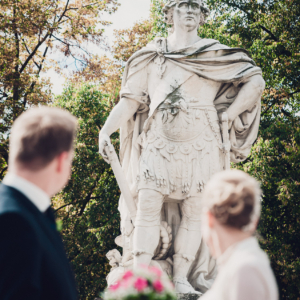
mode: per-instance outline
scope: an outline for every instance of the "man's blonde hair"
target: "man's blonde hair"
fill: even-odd
[[[204,200],[203,204],[216,218],[221,224],[245,230],[250,229],[255,226],[259,218],[261,207],[260,203],[261,191],[259,183],[256,180],[246,173],[238,170],[231,170],[220,172],[213,176],[205,188],[203,199]]]
[[[59,108],[42,107],[38,108],[33,108],[23,113],[14,122],[10,136],[10,143],[9,164],[16,164],[20,167],[32,170],[39,170],[45,167],[57,156],[63,152],[68,152],[72,149],[77,127],[77,119],[68,112]]]

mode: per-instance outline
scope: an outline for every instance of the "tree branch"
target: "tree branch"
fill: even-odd
[[[67,2],[65,6],[65,8],[62,14],[58,20],[57,22],[58,24],[65,15],[65,13],[69,10],[67,8],[69,4],[70,0],[67,0]]]
[[[275,105],[276,101],[272,103],[270,103],[272,104],[268,106],[261,114],[262,116],[266,114],[273,105]]]
[[[13,10],[13,25],[15,41],[16,52],[15,55],[16,62],[15,63],[15,71],[13,77],[13,101],[14,99],[13,106],[13,120],[15,120],[17,116],[16,105],[16,104],[19,99],[19,83],[20,75],[19,71],[20,55],[20,42],[19,37],[16,26],[15,13],[16,15],[15,7]]]
[[[292,115],[292,114],[282,108],[281,110],[283,114],[287,116],[287,117],[291,117]]]
[[[51,34],[50,31],[49,31],[36,46],[29,56],[28,56],[26,60],[22,66],[19,72],[21,74],[24,70],[32,58],[36,53],[38,49],[45,41]]]
[[[277,42],[278,42],[278,38],[269,30],[263,26],[261,25],[259,25],[259,27],[269,34],[271,37],[271,38]]]
[[[74,46],[72,45],[71,45],[57,37],[53,35],[53,39],[54,38],[60,42],[68,46]]]
[[[95,3],[88,4],[81,7],[81,8],[85,8],[89,6],[92,6],[99,3],[97,2],[93,2]],[[72,7],[74,8],[68,8],[68,10],[66,11],[73,10],[77,10],[80,8],[76,7]]]
[[[290,96],[296,94],[300,92],[300,89],[297,90],[291,93],[289,93]]]
[[[4,173],[8,168],[9,167],[5,167],[1,172],[0,175],[0,179],[1,179]]]
[[[72,44],[67,40],[68,41],[64,41],[57,37],[53,35],[54,38],[58,41],[66,45],[67,46],[72,47],[76,47],[87,54],[88,55],[90,55],[85,49],[80,46],[80,44],[76,45],[77,44]],[[71,56],[74,58],[74,55]]]
[[[22,73],[28,64],[29,62],[36,53],[38,49],[46,40],[49,36],[51,36],[54,30],[53,28],[55,27],[53,23],[52,29],[48,31],[46,35],[42,38],[42,40],[38,42],[38,43],[32,52],[28,57],[22,66],[19,73]],[[65,6],[64,10],[57,22],[58,23],[59,23],[65,14],[67,10],[68,5],[69,5],[70,0],[67,0],[67,2]],[[55,21],[54,22],[55,24]]]
[[[29,55],[31,54],[29,48],[28,48],[24,39],[22,39],[24,45]],[[38,67],[36,68],[39,68],[39,65],[35,62],[34,58],[33,60],[34,64]]]
[[[81,216],[83,213],[86,207],[86,206],[91,199],[91,195],[93,194],[93,191],[97,184],[99,179],[97,178],[94,183],[92,188],[91,188],[90,192],[85,198],[83,202],[84,202],[83,206],[82,206],[78,215],[79,216]]]
[[[39,67],[39,71],[37,75],[39,75],[42,69],[44,61],[48,51],[49,47],[48,45],[45,49],[44,54],[43,52],[42,60]],[[51,40],[52,36],[52,34],[50,34],[49,38],[49,42]]]
[[[54,211],[55,213],[61,209],[65,207],[74,204],[72,205],[77,204],[84,201],[82,200],[80,201],[73,202],[66,204],[65,204],[60,207]]]
[[[36,81],[34,81],[31,85],[29,89],[28,88],[28,92],[26,92],[24,96],[23,106],[25,109],[25,107],[27,103],[27,96],[34,91],[33,90],[33,89],[36,83]],[[37,76],[39,76],[40,72],[41,72],[46,55],[49,47],[47,46],[42,57],[42,61],[41,61],[40,65],[37,65],[38,69]],[[52,35],[50,35],[49,39],[51,39]]]

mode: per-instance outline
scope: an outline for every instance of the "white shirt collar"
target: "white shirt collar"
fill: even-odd
[[[50,198],[44,191],[34,184],[23,178],[14,174],[10,173],[8,173],[3,180],[3,184],[4,184],[11,187],[16,189],[27,197],[41,212],[45,212],[50,206],[51,202],[50,203]]]

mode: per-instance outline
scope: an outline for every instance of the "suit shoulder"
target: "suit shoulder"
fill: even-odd
[[[19,203],[18,198],[19,200],[21,196],[22,198],[22,194],[13,188],[7,186],[1,183],[0,188],[0,215],[4,213],[11,212],[16,212],[14,213],[20,212],[21,214],[22,210],[22,209]]]
[[[2,226],[4,221],[8,223],[6,224],[10,224],[14,223],[20,226],[22,225],[27,228],[29,226],[34,227],[32,215],[32,211],[28,210],[28,204],[24,203],[30,201],[21,193],[17,190],[13,188],[7,186],[1,183],[0,188],[0,218]]]
[[[22,239],[27,238],[30,236],[32,237],[36,236],[35,231],[31,223],[26,216],[21,213],[22,212],[14,211],[5,211],[7,212],[2,212],[0,215],[0,238],[1,240],[7,238],[9,240],[15,239],[22,238]]]

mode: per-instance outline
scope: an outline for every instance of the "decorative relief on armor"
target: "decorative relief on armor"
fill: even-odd
[[[184,144],[180,146],[180,150],[183,154],[187,154],[186,155],[191,153],[192,149],[192,145],[186,144]]]
[[[158,149],[160,149],[164,148],[166,144],[165,143],[162,139],[158,138],[160,139],[158,139],[154,142],[154,146]]]
[[[163,125],[159,121],[162,111],[156,115],[150,129],[143,137],[142,145],[146,146],[144,147],[140,164],[140,178],[144,179],[145,184],[154,183],[156,189],[168,194],[179,192],[186,198],[190,197],[193,193],[200,193],[204,190],[205,183],[218,169],[221,147],[219,143],[220,136],[214,126],[215,120],[213,121],[209,111],[205,108],[191,108],[185,113],[181,111],[174,118]],[[189,114],[190,118],[198,116],[198,122],[191,122],[183,134],[179,132],[186,140],[173,139],[175,123],[180,119],[180,114]],[[142,185],[146,188],[140,180],[138,185]],[[215,112],[211,109],[213,117]],[[164,110],[170,109],[164,106]],[[208,170],[203,173],[203,169]]]
[[[203,180],[199,180],[197,183],[197,190],[199,193],[203,192],[205,185],[205,181]]]
[[[173,154],[178,151],[178,146],[173,144],[168,144],[166,148],[166,150],[169,152],[167,153]]]
[[[162,78],[166,69],[166,65],[164,65],[166,59],[164,55],[165,47],[165,41],[162,39],[157,39],[156,42],[157,52],[157,56],[154,60],[154,62],[157,66],[157,73],[160,79]]]
[[[205,142],[201,139],[199,140],[195,143],[193,145],[194,148],[198,151],[204,150],[203,149],[205,146]]]
[[[152,143],[156,140],[156,136],[155,133],[154,133],[151,131],[150,130],[147,134],[147,141],[148,143]]]
[[[159,55],[154,59],[154,62],[157,66],[157,73],[160,79],[161,78],[162,78],[166,69],[166,65],[164,65],[165,61],[165,58],[162,54],[161,56],[158,52]]]
[[[220,138],[220,131],[219,134],[217,132],[214,126],[213,125],[207,109],[205,109],[205,113],[210,126],[213,132],[215,137],[221,146],[222,142]]]

